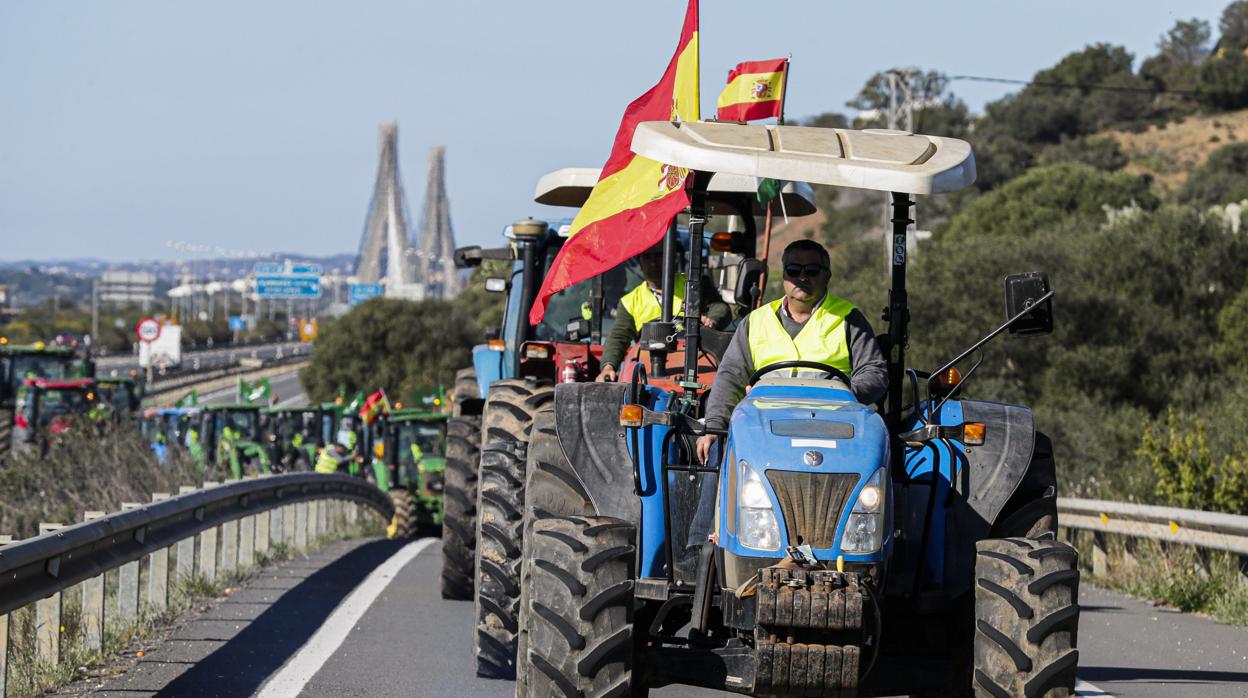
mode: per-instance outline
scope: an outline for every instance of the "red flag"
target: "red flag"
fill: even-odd
[[[689,0],[678,46],[661,80],[627,107],[616,135],[612,151],[590,196],[572,223],[569,239],[561,249],[544,279],[528,318],[533,325],[541,321],[550,297],[561,290],[606,271],[652,246],[660,240],[675,215],[688,206],[689,198],[686,188],[688,170],[669,166],[635,155],[629,148],[637,124],[646,121],[692,121],[700,118],[698,75],[698,0]]]
[[[390,404],[383,390],[378,390],[367,398],[364,403],[359,412],[361,417],[366,424],[372,424],[380,414],[390,414]]]

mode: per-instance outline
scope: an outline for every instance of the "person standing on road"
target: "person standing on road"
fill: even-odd
[[[794,360],[812,361],[837,368],[850,378],[850,388],[858,401],[869,404],[877,402],[885,395],[888,383],[886,362],[869,322],[855,305],[828,292],[827,288],[831,277],[829,254],[823,247],[812,240],[802,239],[789,244],[782,254],[784,297],[752,311],[738,327],[718,369],[707,403],[706,424],[708,429],[725,430],[732,411],[747,391],[749,380],[755,371],[778,362]],[[696,441],[697,458],[706,463],[717,435],[705,434]]]
[[[618,378],[618,369],[630,345],[637,339],[644,324],[661,318],[662,308],[663,243],[659,243],[639,255],[637,259],[645,280],[622,298],[617,305],[614,323],[604,345],[598,381],[615,382]],[[702,305],[701,321],[703,325],[715,329],[724,329],[732,320],[731,308],[719,298],[718,291],[708,279],[703,276],[701,293]],[[678,272],[673,291],[673,317],[682,315],[687,275]]]

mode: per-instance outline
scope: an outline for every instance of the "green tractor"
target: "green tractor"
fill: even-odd
[[[395,410],[378,420],[369,431],[375,456],[373,474],[380,489],[388,492],[395,506],[396,513],[390,531],[392,537],[405,538],[414,536],[419,528],[441,526],[443,515],[443,493],[448,415],[440,411],[407,408]]]
[[[113,375],[96,377],[96,387],[100,400],[110,407],[112,415],[116,421],[127,419],[140,415],[143,395],[142,385],[130,376],[123,376]]]
[[[283,408],[264,408],[261,413],[266,419],[265,442],[271,467],[275,472],[309,472],[316,460],[319,449],[327,445],[322,436],[323,409],[318,407],[287,407]]]
[[[228,468],[228,479],[240,479],[245,475],[271,472],[270,461],[263,440],[263,422],[260,405],[245,404],[203,405],[201,435],[209,463],[218,474]]]
[[[73,347],[38,342],[28,345],[9,344],[7,338],[0,336],[0,371],[4,380],[0,384],[0,452],[6,451],[13,440],[12,433],[15,417],[15,404],[18,393],[27,379],[43,379],[60,380],[78,378],[90,378],[94,372],[94,367],[90,360],[82,358]]]

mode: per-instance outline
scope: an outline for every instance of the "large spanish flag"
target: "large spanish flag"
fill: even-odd
[[[698,0],[689,0],[679,43],[661,81],[627,107],[616,135],[611,153],[592,192],[572,223],[569,236],[546,275],[530,313],[530,322],[535,325],[541,321],[550,297],[560,291],[603,272],[640,253],[661,240],[672,219],[689,204],[686,182],[687,171],[640,157],[631,152],[630,145],[637,124],[646,121],[691,121],[700,119],[698,24]]]
[[[786,74],[788,59],[773,60],[742,62],[729,72],[727,85],[717,99],[717,118],[723,121],[745,121],[775,117],[782,118]]]

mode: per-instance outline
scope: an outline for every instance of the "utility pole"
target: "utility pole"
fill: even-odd
[[[99,332],[98,322],[99,312],[99,290],[98,292],[99,279],[93,279],[92,286],[92,313],[91,336],[93,343],[98,342]]]

